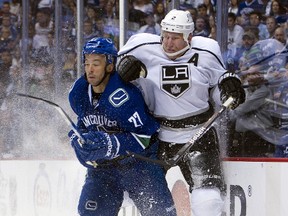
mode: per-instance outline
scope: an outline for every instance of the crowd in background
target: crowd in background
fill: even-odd
[[[55,121],[55,116],[49,113],[45,106],[35,103],[23,104],[21,99],[9,101],[13,92],[22,91],[32,95],[48,99],[55,99],[55,78],[61,85],[60,91],[62,96],[66,97],[70,86],[77,77],[76,56],[77,56],[76,43],[77,22],[76,17],[76,0],[62,0],[62,17],[61,64],[60,77],[55,77],[55,55],[56,50],[55,43],[55,2],[51,0],[29,0],[29,19],[28,40],[22,38],[22,0],[12,0],[8,1],[0,1],[0,114],[1,120],[0,151],[6,153],[7,158],[12,157],[15,153],[9,156],[13,149],[18,149],[21,157],[21,148],[17,145],[24,142],[23,136],[13,136],[23,134],[23,124],[18,121],[24,114],[18,108],[23,106],[33,111],[25,114],[27,118],[25,125],[30,125],[29,131],[25,133],[27,137],[35,136],[41,129],[42,133],[38,142],[43,142],[47,137],[48,131],[44,128],[59,127]],[[251,48],[257,42],[269,39],[275,39],[287,49],[288,25],[288,0],[230,0],[228,11],[228,47],[223,56],[228,69],[232,71],[242,71],[245,58]],[[119,0],[84,0],[83,44],[94,37],[110,37],[119,47]],[[167,0],[128,0],[128,36],[142,32],[160,35],[161,31],[160,23],[167,11]],[[216,40],[217,25],[216,18],[216,0],[180,0],[180,9],[189,10],[193,18],[195,25],[194,36],[209,37]],[[28,44],[28,55],[29,73],[23,76],[21,49],[23,43]],[[286,103],[287,96],[283,93],[287,89],[283,87],[274,93],[282,103]],[[37,116],[48,116],[42,121],[43,128],[31,128]],[[62,137],[48,142],[57,143],[62,142],[67,137]],[[283,74],[287,74],[287,63],[283,68]],[[61,132],[56,128],[54,134],[66,134]],[[29,142],[28,137],[25,142]]]

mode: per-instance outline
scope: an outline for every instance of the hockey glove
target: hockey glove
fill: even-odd
[[[109,160],[115,158],[120,155],[117,155],[119,149],[119,145],[116,139],[113,135],[110,136],[109,134],[102,132],[90,132],[82,134],[82,136],[84,139],[84,143],[80,141],[80,140],[76,134],[72,131],[70,131],[68,135],[70,138],[72,147],[74,148],[77,157],[80,162],[80,163],[89,168],[94,167],[95,167],[96,161],[101,160],[101,161],[105,160]]]
[[[122,58],[118,64],[117,69],[118,72],[120,76],[124,82],[129,82],[134,80],[140,77],[146,77],[147,73],[146,66],[139,60],[133,56],[131,55],[127,55]]]
[[[230,106],[231,109],[235,109],[237,107],[245,101],[245,91],[243,87],[242,86],[241,82],[236,76],[236,75],[230,72],[225,72],[219,79],[218,86],[220,91],[220,95],[222,103],[224,103],[230,96],[233,97],[234,100]]]

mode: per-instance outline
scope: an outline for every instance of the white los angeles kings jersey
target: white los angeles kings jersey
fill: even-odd
[[[146,65],[148,73],[146,78],[141,78],[136,81],[143,94],[149,109],[153,112],[155,117],[172,121],[166,124],[162,124],[159,138],[164,141],[169,142],[183,143],[187,142],[204,122],[198,124],[193,121],[189,122],[193,117],[209,111],[209,89],[217,86],[219,77],[225,72],[225,70],[218,43],[211,39],[197,36],[192,38],[192,49],[190,49],[182,56],[173,61],[168,58],[163,51],[160,41],[160,36],[146,33],[140,33],[132,36],[123,48],[119,51],[119,55],[133,55]],[[184,119],[188,120],[185,125],[180,124]]]

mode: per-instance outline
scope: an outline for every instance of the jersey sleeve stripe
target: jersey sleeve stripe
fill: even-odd
[[[133,133],[131,133],[132,135],[138,143],[143,149],[145,149],[149,146],[150,142],[150,140],[151,136],[146,135],[142,135]]]

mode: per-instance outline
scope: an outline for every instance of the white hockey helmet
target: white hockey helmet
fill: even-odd
[[[188,43],[188,37],[190,33],[193,33],[194,29],[194,23],[191,15],[189,11],[186,11],[174,9],[167,14],[161,22],[162,33],[163,31],[179,33],[183,33],[183,37],[186,42]]]

